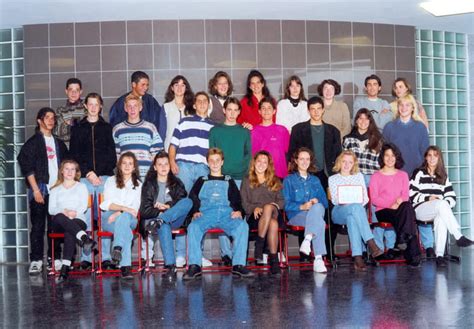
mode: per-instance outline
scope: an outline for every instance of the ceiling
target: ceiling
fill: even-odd
[[[10,28],[30,24],[68,22],[106,21],[117,20],[179,19],[283,19],[349,21],[412,25],[420,28],[459,32],[470,34],[474,34],[474,13],[444,17],[435,17],[420,8],[419,3],[427,0],[298,0],[294,1],[270,0],[241,1],[231,0],[208,1],[180,0],[169,1],[161,0],[134,1],[130,0],[115,1],[111,0],[0,0],[0,28]]]

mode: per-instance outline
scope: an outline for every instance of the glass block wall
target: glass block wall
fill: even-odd
[[[5,29],[0,31],[0,124],[2,128],[2,134],[6,139],[7,146],[2,145],[7,162],[5,168],[0,175],[0,216],[1,220],[0,231],[0,262],[28,262],[28,231],[27,212],[26,189],[18,167],[15,160],[16,155],[24,141],[25,131],[23,53],[23,29]]]
[[[452,181],[458,200],[455,210],[455,214],[461,224],[464,233],[468,235],[471,224],[470,211],[471,200],[470,185],[470,141],[469,124],[468,85],[467,38],[465,34],[427,30],[417,30],[416,34],[417,58],[417,87],[418,95],[427,113],[430,123],[430,140],[432,144],[436,144],[443,150],[450,180]]]

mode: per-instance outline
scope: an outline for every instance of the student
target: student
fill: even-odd
[[[278,229],[283,223],[278,222],[281,218],[280,213],[284,205],[284,201],[282,193],[282,184],[279,178],[275,174],[272,158],[269,152],[265,151],[259,151],[254,155],[249,168],[248,176],[244,178],[241,189],[242,204],[245,211],[248,225],[250,230],[257,230],[257,235],[254,253],[257,264],[263,263],[263,249],[266,238],[268,242],[270,270],[271,274],[280,274],[279,262],[277,254],[278,242]]]
[[[275,165],[275,174],[282,179],[286,177],[288,173],[286,157],[288,150],[290,136],[286,127],[274,123],[272,119],[276,111],[271,98],[264,98],[260,101],[259,108],[259,113],[262,118],[262,123],[258,125],[251,131],[252,151],[254,155],[259,151],[264,150],[268,151],[272,156],[273,161]]]
[[[72,160],[66,160],[61,163],[57,182],[51,188],[48,209],[49,213],[52,217],[51,223],[52,225],[51,232],[64,233],[64,247],[61,270],[57,282],[62,282],[67,280],[69,271],[75,253],[76,243],[80,246],[85,254],[90,254],[96,242],[89,238],[86,232],[87,224],[85,213],[87,209],[89,195],[86,186],[79,182],[81,174],[78,163]]]
[[[206,93],[201,91],[196,93],[194,97],[194,103],[195,115],[183,118],[174,130],[169,149],[169,155],[171,170],[183,183],[188,193],[199,177],[208,175],[209,170],[206,161],[206,157],[209,147],[209,132],[214,125],[212,121],[208,118],[209,98]],[[176,266],[179,267],[186,265],[186,242],[182,236],[178,236],[176,241],[177,247]],[[212,266],[212,262],[206,259],[202,259],[205,266]]]
[[[272,97],[268,88],[266,85],[266,82],[263,76],[260,72],[256,70],[251,70],[247,78],[247,84],[246,95],[241,99],[242,110],[237,120],[237,122],[247,129],[252,130],[254,126],[260,124],[262,120],[258,112],[259,102],[265,97],[269,97],[273,99],[274,106],[276,106],[276,102]],[[273,117],[273,122],[275,122],[275,117]]]
[[[397,102],[399,98],[411,95],[413,97],[411,86],[405,78],[397,78],[394,82],[392,86],[392,94],[396,99],[390,103],[390,104],[394,118],[398,112],[398,106]],[[427,115],[425,110],[420,102],[417,99],[416,101],[419,117],[428,130],[429,126]]]
[[[28,201],[29,203],[31,227],[30,236],[30,262],[29,273],[33,275],[41,273],[43,264],[44,250],[44,240],[46,221],[48,218],[48,233],[50,230],[50,218],[48,215],[48,208],[49,190],[56,182],[58,175],[58,167],[62,160],[68,158],[68,151],[64,142],[56,137],[52,134],[56,121],[55,113],[53,109],[46,107],[40,109],[37,114],[36,119],[37,124],[34,135],[28,139],[21,149],[17,158],[22,174],[26,180]],[[61,266],[59,259],[59,249],[55,249],[55,257],[58,261],[55,265],[56,270],[60,270]],[[48,237],[48,245],[50,249],[50,239]],[[51,249],[47,252],[51,255]]]
[[[327,272],[322,256],[326,254],[325,237],[325,225],[324,218],[325,210],[328,206],[327,198],[319,178],[314,175],[316,171],[313,152],[309,148],[301,147],[294,152],[289,168],[290,174],[285,178],[283,191],[285,203],[285,210],[289,219],[288,224],[305,227],[304,239],[300,247],[300,252],[306,255],[310,255],[312,242],[315,257],[313,268],[314,272],[325,273]]]
[[[321,82],[318,87],[318,92],[319,96],[323,98],[324,102],[324,109],[325,109],[323,118],[324,122],[325,122],[334,126],[339,130],[341,137],[346,136],[351,130],[350,112],[346,103],[342,101],[335,100],[335,96],[340,94],[341,90],[340,84],[336,81],[332,79],[326,79]]]
[[[246,175],[251,157],[251,140],[249,130],[244,128],[236,121],[241,111],[241,103],[235,98],[231,97],[224,103],[225,113],[225,120],[223,124],[215,126],[210,130],[209,137],[209,147],[215,147],[222,150],[226,158],[222,170],[224,175],[229,175],[234,179],[239,189],[243,178]]]
[[[68,147],[71,135],[71,128],[77,124],[83,118],[86,113],[86,110],[81,99],[82,91],[82,81],[76,78],[69,78],[66,83],[66,87],[65,91],[67,98],[66,104],[57,108],[55,113],[57,122],[55,126],[54,133],[59,138],[64,141]]]
[[[131,77],[131,91],[118,98],[112,106],[109,113],[109,118],[110,124],[114,127],[127,119],[126,106],[126,99],[128,95],[133,95],[141,99],[142,106],[143,108],[142,119],[153,124],[160,135],[161,140],[165,140],[167,128],[166,118],[165,113],[155,98],[147,92],[149,88],[149,77],[145,72],[139,71],[135,71]]]
[[[85,184],[89,192],[94,198],[94,208],[96,211],[93,218],[97,219],[98,209],[98,197],[103,191],[105,181],[112,175],[116,165],[116,159],[115,146],[112,134],[112,128],[110,124],[105,121],[101,115],[103,103],[102,97],[96,93],[90,93],[86,96],[84,105],[87,111],[87,116],[80,121],[76,126],[72,127],[71,136],[70,149],[71,157],[78,162],[81,169],[81,183]],[[107,269],[111,267],[110,258],[110,239],[102,238],[102,267]],[[91,255],[82,254],[81,259],[81,269],[91,269]],[[89,207],[85,215],[88,231],[91,227],[91,211]]]
[[[222,71],[218,71],[209,81],[208,87],[208,91],[210,95],[211,105],[209,116],[210,119],[217,124],[222,124],[225,120],[224,108],[224,104],[233,92],[233,85],[230,76],[226,72]]]
[[[382,87],[381,79],[376,75],[373,74],[365,78],[364,84],[367,95],[365,96],[359,96],[355,99],[353,108],[353,112],[354,116],[360,108],[366,108],[370,110],[373,116],[379,130],[382,131],[386,124],[392,120],[393,116],[391,110],[390,105],[387,101],[383,99],[378,97]]]
[[[460,247],[467,247],[474,244],[474,242],[463,236],[460,230],[460,226],[455,217],[452,210],[456,204],[456,196],[446,171],[444,164],[443,156],[440,148],[436,146],[429,146],[424,155],[424,162],[413,174],[410,184],[410,199],[415,210],[417,219],[428,222],[433,222],[436,244],[436,263],[438,267],[447,267],[444,255],[448,233],[452,234],[456,240],[456,244]]]
[[[294,75],[289,78],[285,88],[284,98],[277,103],[276,123],[285,126],[291,134],[292,127],[298,123],[306,121],[310,119],[307,109],[307,101],[304,92],[302,81],[298,76]]]
[[[104,191],[104,199],[100,205],[101,209],[105,212],[102,217],[102,230],[113,233],[113,243],[112,262],[120,266],[122,278],[127,279],[133,278],[131,271],[131,252],[133,236],[132,230],[134,230],[137,224],[137,216],[140,204],[140,200],[142,184],[139,179],[138,162],[135,156],[132,152],[125,152],[119,158],[117,165],[117,171],[116,175],[108,178],[105,184]]]
[[[369,186],[371,202],[376,206],[376,215],[379,222],[387,222],[393,225],[397,236],[397,246],[400,250],[404,250],[404,256],[408,264],[415,267],[419,266],[421,260],[419,247],[417,237],[417,231],[415,222],[416,218],[415,212],[409,200],[409,178],[405,171],[400,170],[403,166],[403,159],[399,150],[394,144],[388,143],[382,146],[379,158],[380,170],[372,175]]]
[[[183,75],[176,75],[171,81],[166,91],[164,109],[167,123],[166,138],[164,143],[166,152],[169,148],[170,143],[174,130],[182,118],[186,116],[194,115],[195,111],[193,107],[194,94],[188,81]]]
[[[349,238],[352,252],[352,257],[354,257],[354,267],[356,271],[366,271],[366,266],[362,256],[363,248],[363,243],[366,243],[370,251],[372,257],[375,258],[383,254],[382,250],[378,248],[374,240],[369,224],[365,207],[368,202],[368,198],[367,191],[363,175],[359,171],[357,159],[355,155],[352,151],[346,150],[341,153],[336,160],[334,169],[335,175],[329,177],[329,188],[331,197],[331,201],[334,205],[332,212],[332,219],[336,224],[347,225]],[[344,186],[358,187],[360,190],[359,196],[361,201],[343,204],[339,192]]]
[[[233,238],[232,261],[232,273],[245,278],[255,276],[245,267],[248,241],[248,224],[243,220],[244,212],[241,203],[240,193],[235,182],[231,177],[222,174],[222,168],[224,161],[224,155],[222,151],[216,148],[210,148],[207,155],[207,160],[209,164],[210,174],[199,178],[194,185],[189,195],[190,198],[193,202],[193,207],[191,211],[193,214],[193,220],[188,227],[188,235],[189,267],[183,277],[184,280],[191,280],[201,276],[202,272],[201,267],[202,252],[201,247],[201,241],[206,231],[213,228],[219,228],[224,230],[226,234]]]
[[[145,235],[158,233],[166,270],[165,277],[172,279],[176,277],[176,262],[171,230],[180,228],[183,224],[186,217],[192,206],[192,201],[186,197],[187,193],[182,182],[171,172],[168,154],[162,150],[155,157],[153,163],[148,172],[143,185],[142,189],[140,211],[141,219],[140,226],[144,227],[144,231]]]

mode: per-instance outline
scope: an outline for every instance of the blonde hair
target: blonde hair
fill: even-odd
[[[81,177],[81,173],[79,165],[76,161],[67,159],[61,162],[60,167],[58,171],[58,178],[54,185],[50,188],[52,189],[60,185],[64,182],[64,177],[62,172],[66,164],[73,164],[75,167],[76,172],[74,178],[75,181],[79,182]]]
[[[399,98],[396,102],[397,108],[397,110],[395,114],[395,119],[399,119],[399,114],[398,107],[403,101],[411,103],[413,108],[412,114],[411,116],[413,120],[423,122],[420,116],[419,117],[418,105],[416,100],[413,95],[410,94]]]
[[[342,160],[344,156],[348,155],[352,157],[354,162],[354,164],[350,172],[351,176],[352,175],[359,173],[358,160],[354,152],[350,150],[343,150],[339,155],[335,161],[335,164],[333,168],[333,172],[340,173],[342,166]]]
[[[137,96],[132,94],[133,93],[131,93],[126,96],[124,104],[126,104],[130,101],[135,100],[142,106],[143,104],[143,102],[141,98]]]

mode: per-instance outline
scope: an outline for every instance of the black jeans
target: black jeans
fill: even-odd
[[[403,234],[412,236],[412,238],[409,242],[405,253],[405,257],[409,262],[413,257],[421,254],[417,238],[416,214],[410,202],[406,201],[401,203],[398,209],[393,209],[387,208],[377,211],[376,214],[378,221],[391,223],[397,235],[397,241]]]
[[[52,232],[59,233],[64,233],[64,244],[63,259],[72,261],[75,253],[76,244],[77,240],[76,235],[81,231],[85,231],[87,227],[86,223],[80,219],[77,218],[71,219],[61,213],[56,215],[52,219]]]

